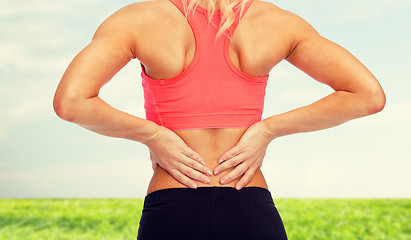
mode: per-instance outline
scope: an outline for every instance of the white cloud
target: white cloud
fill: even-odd
[[[70,10],[70,4],[64,4],[64,1],[59,1],[57,5],[56,2],[47,0],[27,1],[22,1],[2,0],[2,6],[0,9],[0,17],[4,18],[19,15],[36,12],[40,14],[50,14],[61,13],[66,12]]]
[[[55,89],[54,85],[44,82],[33,83],[27,82],[26,84],[22,83],[12,84],[0,84],[0,111],[2,118],[2,122],[0,125],[0,139],[4,139],[9,131],[13,128],[18,126],[23,123],[46,120],[54,117],[54,112],[52,106],[52,94]]]
[[[71,46],[75,49],[74,42],[75,31],[70,34],[59,34],[61,31],[57,23],[49,22],[37,22],[29,21],[17,25],[13,24],[0,23],[0,29],[4,35],[9,36],[8,38],[0,39],[0,50],[3,56],[0,60],[0,69],[2,73],[27,74],[34,76],[41,74],[50,76],[61,71],[68,65],[73,54],[74,50],[66,51],[67,46]],[[8,79],[0,79],[3,81]]]
[[[389,197],[393,198],[411,198],[409,171],[411,168],[411,162],[406,162],[399,160],[394,162],[386,160],[394,156],[383,156],[378,152],[367,158],[361,157],[355,162],[347,161],[344,156],[333,155],[325,152],[321,153],[314,159],[299,155],[295,155],[305,161],[298,161],[287,157],[281,158],[281,154],[268,155],[262,169],[271,191],[275,197],[296,197],[313,198],[317,197],[324,198],[352,198],[356,197],[367,198]]]
[[[153,173],[149,159],[123,159],[119,160],[106,158],[91,162],[71,163],[59,163],[38,167],[33,167],[22,169],[15,171],[0,172],[0,191],[1,197],[7,196],[20,197],[87,197],[91,198],[98,197],[144,197],[148,186],[149,181]],[[13,187],[7,187],[8,183],[10,186],[17,185],[19,189],[10,189]],[[21,183],[25,183],[24,187]]]
[[[317,19],[321,19],[321,22],[326,23],[338,23],[378,17],[387,12],[405,9],[411,9],[411,2],[406,0],[368,0],[358,1],[354,0],[336,1],[331,1],[323,0],[321,1],[294,1],[285,3],[279,2],[273,2],[274,4],[278,4],[281,6],[285,6],[291,10],[300,13],[311,13],[310,18]]]
[[[87,7],[94,6],[94,10],[100,10],[102,5],[107,5],[110,1],[99,0],[79,1],[61,0],[57,2],[49,0],[38,0],[34,1],[24,0],[17,1],[9,0],[2,0],[2,5],[0,8],[0,17],[4,18],[11,17],[18,15],[24,15],[30,13],[34,13],[42,15],[45,14],[51,15],[72,13],[77,11],[82,8]]]

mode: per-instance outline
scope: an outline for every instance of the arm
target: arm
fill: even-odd
[[[290,134],[320,130],[336,126],[353,119],[358,118],[379,112],[384,108],[385,102],[385,95],[383,90],[377,80],[366,67],[345,49],[321,36],[306,21],[294,15],[292,15],[293,22],[292,26],[294,38],[291,47],[290,53],[286,60],[309,75],[314,79],[333,88],[335,92],[309,105],[280,114],[269,117],[263,120],[266,126],[271,139]]]
[[[235,188],[240,189],[249,183],[257,169],[261,167],[269,143],[275,138],[296,133],[314,131],[333,127],[355,118],[361,117],[381,111],[385,104],[385,94],[375,77],[352,55],[342,47],[322,37],[305,21],[292,13],[286,12],[281,22],[285,23],[285,30],[281,32],[284,36],[289,35],[289,53],[286,60],[309,75],[314,79],[333,88],[335,92],[309,105],[280,114],[271,116],[250,126],[236,145],[221,156],[219,160],[219,165],[215,170],[215,174],[235,166],[233,170],[221,178],[220,182],[228,183],[240,177]]]
[[[158,125],[150,121],[136,117],[116,109],[112,107],[101,99],[98,95],[101,87],[106,84],[110,79],[132,59],[135,58],[133,54],[133,44],[132,39],[124,24],[120,24],[121,18],[121,12],[113,15],[103,22],[96,32],[91,41],[72,61],[65,72],[57,88],[54,98],[53,105],[56,112],[59,117],[67,121],[75,123],[91,131],[107,136],[120,138],[124,138],[144,143],[155,136],[159,129]]]
[[[105,84],[132,59],[138,54],[135,45],[139,45],[134,32],[141,32],[135,21],[130,21],[130,13],[122,9],[105,20],[97,30],[91,42],[71,62],[63,76],[56,90],[53,103],[55,111],[60,118],[77,124],[87,129],[102,135],[119,138],[123,138],[143,143],[150,149],[150,157],[152,161],[158,164],[184,185],[195,188],[195,184],[190,178],[207,183],[207,175],[211,175],[211,171],[204,165],[204,161],[197,152],[188,147],[182,139],[172,131],[151,121],[137,117],[113,108],[98,96],[101,87]],[[132,17],[136,18],[136,13],[132,11]],[[143,18],[143,12],[137,16]],[[137,23],[145,21],[141,20]]]

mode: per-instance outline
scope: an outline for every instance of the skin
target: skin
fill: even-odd
[[[144,64],[147,75],[155,79],[167,79],[176,76],[189,65],[195,55],[195,43],[192,31],[181,12],[169,0],[157,0],[131,4],[119,10],[103,22],[97,30],[92,40],[73,60],[62,77],[56,92],[53,104],[58,116],[92,131],[107,136],[129,139],[146,145],[149,150],[154,172],[147,193],[161,189],[174,187],[229,186],[239,189],[248,186],[268,187],[260,169],[268,146],[276,138],[294,133],[314,131],[333,127],[350,120],[379,112],[385,107],[385,94],[377,80],[366,67],[345,49],[319,35],[315,29],[303,19],[270,3],[255,0],[247,11],[234,34],[230,45],[229,54],[233,63],[240,71],[253,76],[266,76],[281,60],[286,60],[309,75],[315,80],[330,86],[335,92],[306,106],[283,113],[271,116],[246,128],[229,128],[178,130],[173,131],[145,119],[139,118],[113,108],[98,96],[100,88],[134,57]]]

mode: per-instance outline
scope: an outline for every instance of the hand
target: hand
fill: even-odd
[[[150,150],[150,155],[153,170],[157,169],[157,164],[173,176],[176,180],[190,188],[197,188],[197,185],[190,179],[194,179],[207,184],[210,183],[210,179],[206,176],[212,176],[211,170],[205,166],[205,162],[198,153],[186,145],[184,141],[174,132],[166,127],[160,126],[159,130],[150,140],[143,142]]]
[[[214,170],[214,174],[216,175],[225,170],[234,167],[234,169],[220,179],[220,184],[225,184],[229,183],[243,175],[241,179],[236,184],[236,189],[239,190],[250,182],[256,170],[261,167],[267,148],[272,139],[269,134],[269,130],[265,126],[264,122],[260,121],[250,126],[242,136],[236,145],[222,155],[219,159],[219,165]]]

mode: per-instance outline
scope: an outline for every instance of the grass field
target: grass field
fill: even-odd
[[[72,240],[136,239],[137,231],[143,203],[143,199],[0,199],[0,240],[23,240],[30,239],[43,240],[54,239],[63,240],[68,239]],[[289,239],[294,240],[312,239],[319,240],[349,240],[353,239],[364,240],[411,240],[411,199],[273,199],[283,220]]]

